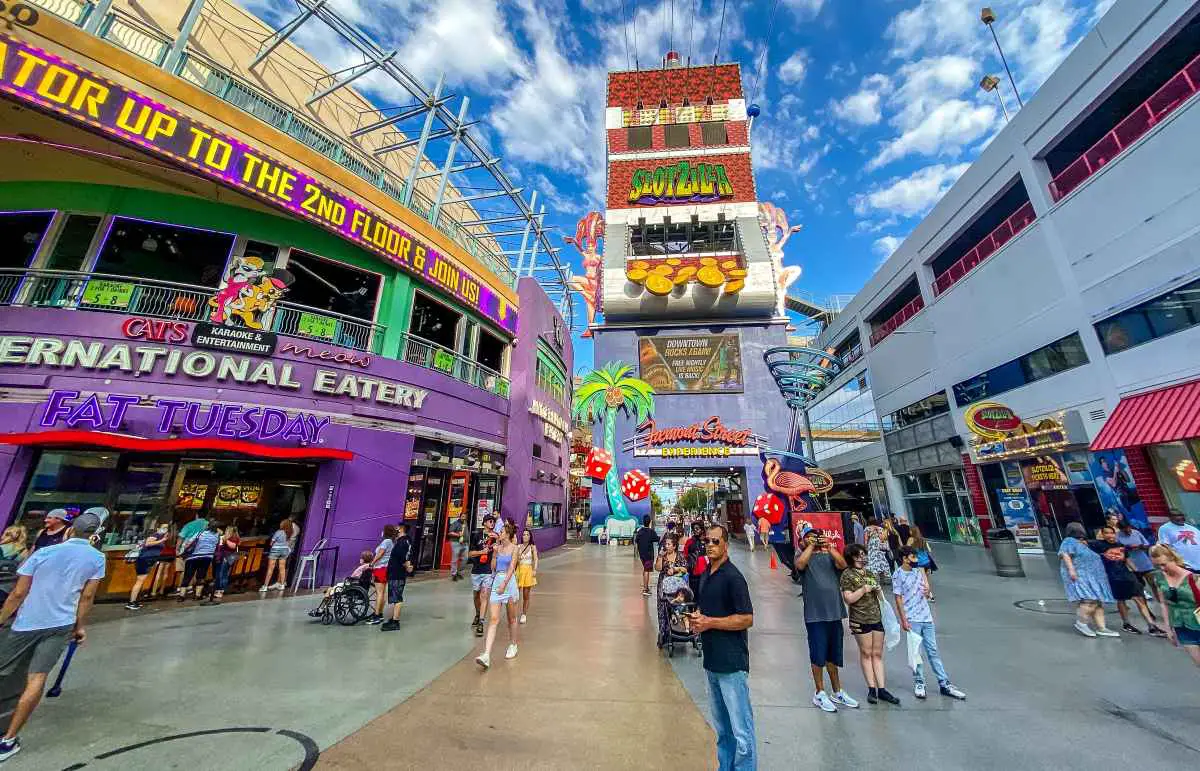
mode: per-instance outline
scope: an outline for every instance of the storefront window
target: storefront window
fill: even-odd
[[[1194,523],[1200,522],[1200,474],[1197,469],[1196,461],[1188,445],[1183,442],[1171,442],[1163,444],[1153,445],[1148,448],[1163,492],[1167,500],[1168,506],[1184,513],[1188,520]]]
[[[87,253],[102,219],[100,216],[73,214],[68,216],[56,240],[45,267],[50,270],[78,271],[83,268]]]
[[[503,373],[504,363],[504,354],[506,346],[503,340],[481,329],[477,346],[476,362],[496,373]]]
[[[410,331],[412,335],[451,350],[457,350],[459,322],[463,319],[462,315],[418,292],[414,297],[414,301]]]
[[[94,272],[211,287],[218,287],[236,238],[231,234],[119,217],[114,219],[97,261]]]
[[[0,212],[0,268],[23,268],[28,266],[36,252],[52,219],[53,212]]]
[[[531,502],[527,508],[527,515],[526,526],[535,529],[547,527],[556,527],[562,525],[562,503],[549,503]]]
[[[40,529],[46,512],[56,508],[81,511],[93,506],[105,505],[110,484],[115,475],[119,457],[117,453],[47,451],[40,455],[13,524],[24,525],[31,536]]]
[[[294,282],[289,288],[285,299],[289,303],[332,312],[368,321],[374,320],[375,310],[381,286],[381,275],[340,263],[336,263],[312,254],[293,249],[288,259],[287,269],[294,277]]]

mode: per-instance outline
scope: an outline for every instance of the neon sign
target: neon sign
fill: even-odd
[[[227,439],[297,441],[313,444],[321,443],[324,431],[330,423],[330,417],[320,417],[305,413],[291,413],[276,408],[220,403],[203,404],[196,401],[164,398],[156,400],[154,406],[158,409],[157,432],[166,434],[175,431],[177,422],[185,434],[192,437],[214,436]],[[119,430],[130,406],[139,405],[140,396],[110,393],[103,398],[94,393],[85,396],[74,390],[54,390],[45,404],[40,424],[44,428],[50,428],[60,423],[71,429],[83,428],[112,431]]]
[[[229,186],[246,191],[286,211],[302,217],[379,256],[429,284],[448,293],[515,335],[517,324],[517,310],[474,275],[360,201],[337,192],[308,175],[243,142],[79,66],[9,36],[0,34],[0,91],[158,155]]]
[[[642,204],[697,202],[709,202],[734,196],[733,188],[727,176],[724,164],[690,163],[686,160],[675,164],[660,166],[653,169],[638,169],[633,172],[628,202]]]
[[[731,430],[725,427],[717,416],[712,416],[703,423],[695,423],[685,427],[674,427],[657,429],[653,420],[648,420],[638,428],[647,432],[641,439],[642,444],[650,447],[681,441],[712,443],[718,443],[733,447],[746,447],[752,436],[752,429]]]

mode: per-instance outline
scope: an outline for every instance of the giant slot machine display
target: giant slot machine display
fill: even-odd
[[[800,497],[778,497],[766,474],[774,448],[788,448],[792,413],[779,399],[762,353],[787,341],[786,291],[801,269],[783,265],[783,245],[794,232],[783,212],[758,199],[751,160],[750,125],[759,108],[745,103],[738,64],[684,67],[672,51],[657,69],[609,73],[607,88],[607,209],[584,217],[572,242],[580,250],[585,273],[572,283],[588,307],[588,335],[594,339],[594,367],[576,388],[575,418],[593,423],[594,434],[584,473],[593,480],[590,523],[593,536],[628,537],[647,513],[659,521],[699,516],[728,525],[740,537],[745,525],[766,521],[752,509],[763,494],[777,496],[781,516],[767,528],[769,542],[790,543],[790,510]]]

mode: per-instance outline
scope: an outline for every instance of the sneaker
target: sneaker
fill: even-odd
[[[826,712],[834,713],[837,712],[837,708],[827,695],[825,691],[822,690],[813,695],[812,701],[813,705]]]
[[[484,634],[484,626],[481,624],[479,624],[474,627],[474,633],[476,637],[482,637]]]
[[[859,703],[843,690],[839,690],[832,695],[832,700],[837,704],[850,708],[859,708]]]
[[[285,590],[286,588],[285,584],[281,583],[276,583],[270,588],[273,590]]]
[[[507,647],[505,655],[505,659],[512,659],[516,657],[518,653],[518,647],[514,642]]]
[[[873,705],[878,703],[877,688],[869,688],[868,693],[867,699],[868,703]]]
[[[521,614],[519,618],[519,623],[522,624],[526,624],[527,622],[527,618],[526,614]]]
[[[878,698],[881,700],[893,705],[900,705],[900,699],[885,688],[880,688],[878,691]]]
[[[1080,621],[1076,621],[1073,626],[1078,632],[1086,637],[1091,637],[1093,638],[1097,636],[1096,632],[1091,629],[1088,625]]]
[[[1141,630],[1135,627],[1130,623],[1123,623],[1122,630],[1132,634],[1139,635],[1143,634]]]
[[[129,610],[134,611],[141,610],[143,606],[141,604],[134,602],[130,602],[125,604],[125,608]]]
[[[914,685],[914,695],[919,699],[924,699],[927,697],[926,686],[924,682],[919,682]]]
[[[651,593],[649,589],[644,589],[642,593],[644,595],[643,596],[647,597],[651,596]]]
[[[1151,625],[1148,630],[1148,634],[1155,637],[1165,638],[1168,636],[1166,632],[1160,628],[1154,625]]]
[[[482,623],[481,619],[477,616],[476,616],[471,623],[472,628],[473,627],[482,625]]]
[[[941,695],[958,700],[966,700],[966,694],[952,684],[948,682],[947,684],[941,685],[939,689]]]
[[[490,666],[490,654],[484,653],[474,659],[476,663],[482,670],[487,670]]]
[[[1095,635],[1102,637],[1114,637],[1112,638],[1120,637],[1120,635],[1117,631],[1106,628],[1102,628],[1095,630]]]
[[[0,740],[0,762],[5,761],[21,751],[21,745],[18,736],[8,740]]]
[[[268,592],[270,588],[266,585],[262,585],[258,590],[258,592],[264,594]]]
[[[394,631],[399,630],[400,626],[399,622],[394,620],[389,620],[380,625],[381,631]]]
[[[378,625],[383,623],[384,621],[383,617],[379,615],[373,615],[367,619],[365,623],[369,625]]]

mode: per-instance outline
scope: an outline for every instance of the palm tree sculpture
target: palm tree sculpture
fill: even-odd
[[[615,461],[605,477],[606,494],[610,509],[610,518],[617,520],[633,520],[620,489],[619,472],[616,464],[615,427],[617,411],[622,411],[634,417],[636,425],[640,425],[654,413],[654,390],[649,384],[640,379],[629,376],[633,368],[629,365],[617,362],[610,362],[602,368],[594,370],[585,375],[574,396],[573,414],[576,419],[593,421],[602,417],[604,424],[604,447]]]

